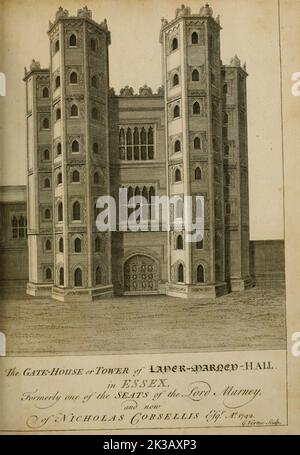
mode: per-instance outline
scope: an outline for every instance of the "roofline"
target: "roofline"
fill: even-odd
[[[41,68],[39,69],[35,69],[31,70],[27,73],[26,74],[22,80],[25,81],[34,73],[49,73],[50,75],[50,69],[45,68]]]

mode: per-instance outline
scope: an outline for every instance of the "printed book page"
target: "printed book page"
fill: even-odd
[[[173,0],[90,0],[86,6],[78,0],[1,0],[0,33],[0,148],[0,434],[300,434],[300,335],[299,278],[300,274],[299,207],[300,0],[212,0],[208,3],[192,0],[185,6]]]

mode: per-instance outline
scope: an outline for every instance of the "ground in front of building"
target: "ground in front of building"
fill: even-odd
[[[247,291],[232,293],[216,299],[186,300],[164,296],[117,297],[90,303],[63,303],[49,299],[38,299],[20,294],[16,296],[0,296],[0,331],[6,334],[7,346],[7,355],[22,355],[128,353],[150,352],[199,351],[285,349],[285,289],[253,288]]]

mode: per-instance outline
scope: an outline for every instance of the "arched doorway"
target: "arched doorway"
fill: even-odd
[[[147,256],[143,255],[135,255],[127,260],[124,266],[124,288],[125,292],[156,292],[158,289],[158,270],[157,265],[153,259]]]

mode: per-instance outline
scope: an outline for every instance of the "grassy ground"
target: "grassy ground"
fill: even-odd
[[[254,288],[247,291],[231,294],[215,299],[194,301],[162,296],[132,297],[117,297],[92,303],[63,303],[52,300],[38,299],[22,295],[14,297],[0,297],[0,330],[6,334],[7,344],[7,355],[84,354],[114,353],[190,351],[262,349],[285,349],[285,293],[283,289],[270,289]]]

